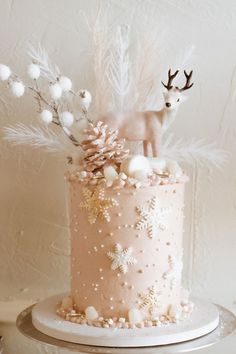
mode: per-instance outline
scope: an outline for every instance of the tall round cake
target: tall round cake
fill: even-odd
[[[95,127],[92,123],[87,132],[87,137],[81,144],[85,153],[80,167],[67,174],[70,200],[69,205],[71,244],[71,296],[63,299],[58,311],[61,316],[73,322],[98,326],[128,328],[157,325],[159,323],[175,322],[190,312],[191,307],[181,285],[182,263],[183,252],[182,247],[184,199],[184,189],[187,178],[175,161],[165,161],[159,158],[148,158],[141,155],[130,155],[125,148],[125,141],[118,139],[118,131],[113,131],[101,121]]]

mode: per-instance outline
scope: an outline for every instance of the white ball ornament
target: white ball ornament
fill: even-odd
[[[62,76],[61,78],[60,76],[59,83],[59,84],[63,92],[67,92],[71,90],[72,88],[72,82],[68,77],[64,76]]]
[[[0,78],[3,82],[4,81],[8,80],[11,75],[11,71],[9,67],[3,64],[0,64]]]
[[[92,306],[90,306],[86,308],[85,311],[85,316],[87,320],[91,320],[91,321],[95,320],[99,317],[98,313],[94,307]]]
[[[79,92],[80,104],[82,109],[88,110],[89,107],[92,101],[92,96],[90,92],[86,90],[80,90]]]
[[[44,110],[40,113],[40,117],[44,123],[48,124],[52,122],[53,118],[53,116],[52,112],[46,109]]]
[[[53,84],[49,87],[49,89],[51,97],[55,100],[60,99],[62,95],[62,90],[61,86],[57,83]]]
[[[25,87],[23,83],[21,82],[13,81],[11,84],[11,88],[12,94],[16,97],[21,97],[23,96],[25,91]]]
[[[62,112],[59,116],[61,122],[63,126],[68,127],[69,127],[73,124],[74,120],[74,118],[73,114],[68,111],[63,111],[65,112]]]
[[[150,164],[148,158],[147,158],[142,155],[135,155],[128,157],[121,165],[121,172],[123,172],[128,176],[134,178],[135,178],[135,173],[137,176],[137,171],[142,171],[147,175],[151,170]]]
[[[36,80],[39,78],[41,73],[39,65],[32,63],[28,66],[28,71],[27,69],[28,74],[31,79]]]
[[[128,314],[129,322],[132,324],[137,324],[142,322],[143,320],[141,312],[137,309],[135,308],[133,308],[129,310]]]

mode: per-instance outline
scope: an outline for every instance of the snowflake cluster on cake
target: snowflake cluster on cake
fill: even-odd
[[[100,187],[98,187],[93,191],[87,188],[83,188],[83,193],[84,201],[80,203],[80,208],[84,209],[87,211],[88,215],[88,222],[93,225],[96,221],[98,217],[99,218],[108,222],[110,221],[110,215],[108,210],[112,207],[118,205],[118,202],[113,198],[106,198],[105,195],[105,189]]]
[[[137,223],[135,227],[138,231],[139,230],[147,229],[148,235],[151,238],[155,237],[158,229],[161,230],[165,230],[166,226],[163,220],[165,215],[169,212],[169,208],[164,208],[160,206],[159,205],[158,200],[156,196],[154,196],[148,202],[148,206],[139,206],[137,207],[137,211],[141,218]]]
[[[124,249],[123,248],[120,244],[117,244],[116,243],[114,252],[109,251],[107,254],[108,258],[112,260],[111,269],[114,270],[118,269],[124,274],[128,272],[128,266],[133,265],[137,263],[137,261],[132,255],[132,251],[133,251],[131,247]]]

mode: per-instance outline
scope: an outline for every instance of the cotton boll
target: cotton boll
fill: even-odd
[[[89,107],[91,103],[92,99],[91,93],[89,91],[85,90],[80,90],[79,92],[80,104],[82,109],[88,110]]]
[[[128,315],[129,321],[132,325],[133,324],[141,323],[143,319],[142,316],[141,312],[137,309],[135,308],[133,308],[129,310]]]
[[[3,81],[8,80],[11,74],[11,69],[7,66],[3,64],[0,64],[0,79]]]
[[[49,87],[49,89],[51,97],[55,100],[60,99],[62,95],[62,90],[61,86],[57,83],[54,84]]]
[[[59,84],[63,92],[67,92],[71,90],[72,88],[72,82],[68,77],[64,76],[62,76],[61,78],[60,76],[59,83]]]
[[[40,113],[40,117],[43,121],[43,122],[47,124],[51,123],[53,119],[53,115],[52,112],[46,109],[44,110]]]
[[[121,172],[123,172],[129,177],[134,177],[135,173],[138,171],[142,171],[146,173],[147,174],[149,173],[151,169],[150,164],[147,158],[142,155],[135,155],[128,157],[121,165]]]
[[[39,65],[32,63],[28,66],[28,71],[27,69],[28,75],[29,75],[31,79],[36,80],[39,78],[41,73]]]
[[[22,82],[19,82],[15,81],[11,83],[11,89],[12,93],[15,97],[19,97],[23,96],[25,91],[25,87]]]
[[[86,308],[85,311],[85,316],[87,320],[92,320],[90,321],[96,320],[99,316],[96,310],[93,306],[90,306]]]
[[[73,124],[74,120],[74,116],[69,111],[65,111],[61,113],[59,117],[61,122],[63,126],[69,127]]]

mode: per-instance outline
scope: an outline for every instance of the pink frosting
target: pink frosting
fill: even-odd
[[[116,191],[111,188],[105,188],[105,197],[115,199],[118,204],[109,208],[110,222],[98,218],[94,224],[90,224],[88,220],[88,211],[81,208],[81,202],[84,202],[83,188],[93,190],[97,187],[87,187],[77,181],[70,181],[71,249],[71,293],[78,310],[83,311],[89,306],[93,306],[101,316],[108,318],[115,317],[127,317],[130,309],[135,308],[140,309],[144,318],[149,318],[151,309],[148,298],[146,304],[144,299],[152,287],[156,289],[158,304],[154,311],[156,315],[167,314],[170,305],[180,305],[180,299],[183,220],[184,190],[184,183],[161,185],[138,189],[126,187]],[[149,208],[153,197],[161,209],[162,217],[159,224],[154,227],[152,238],[147,229],[137,230],[137,224],[142,218],[137,208],[141,206]],[[107,256],[108,251],[114,253],[116,244],[120,244],[124,250],[132,248],[131,256],[135,258],[136,264],[127,264],[128,272],[124,273],[119,269],[111,270],[112,260]]]

